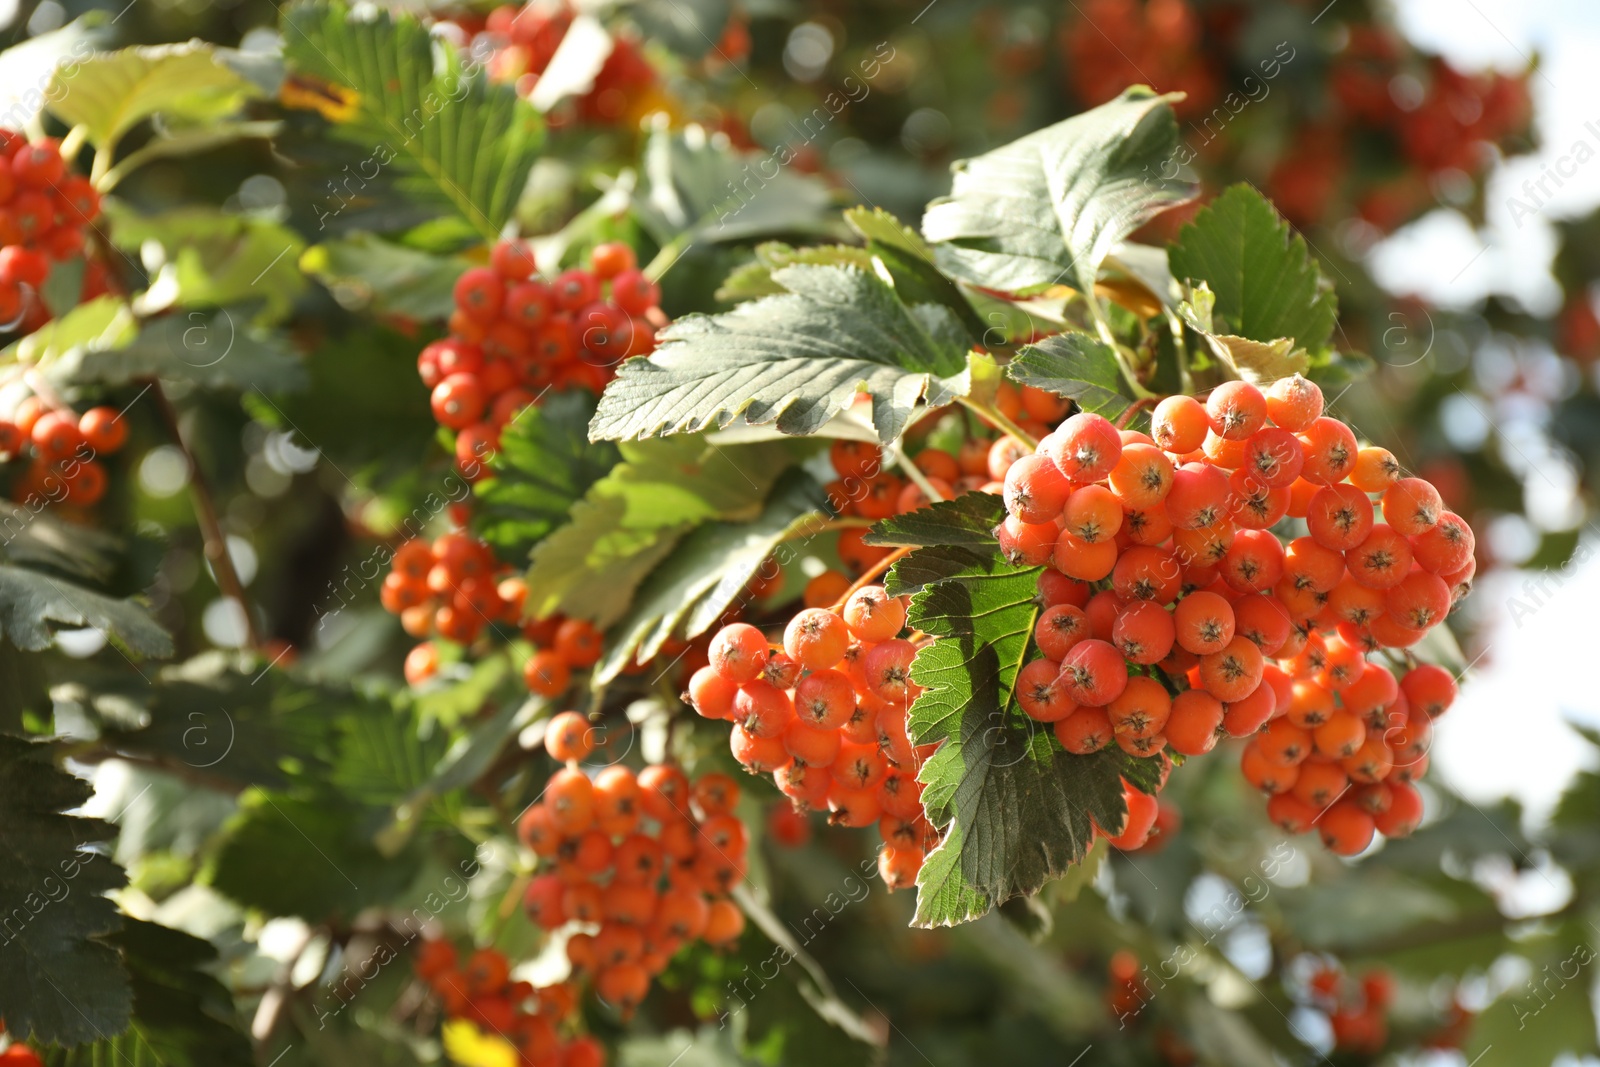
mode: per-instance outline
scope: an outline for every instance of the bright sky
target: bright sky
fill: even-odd
[[[1479,235],[1454,212],[1438,211],[1384,242],[1373,253],[1373,269],[1390,288],[1419,292],[1443,306],[1469,307],[1491,291],[1503,292],[1544,314],[1553,310],[1558,295],[1548,267],[1556,243],[1548,219],[1584,215],[1600,203],[1600,4],[1586,0],[1395,0],[1396,14],[1409,37],[1465,68],[1519,69],[1536,53],[1541,61],[1532,83],[1542,150],[1501,167],[1491,177],[1488,195],[1490,230]],[[1600,727],[1600,694],[1588,669],[1595,656],[1592,605],[1600,601],[1600,550],[1585,560],[1550,576],[1510,572],[1485,577],[1473,594],[1476,609],[1489,620],[1480,661],[1436,737],[1435,764],[1448,781],[1472,800],[1487,801],[1509,793],[1522,799],[1536,819],[1543,816],[1580,763],[1593,763],[1592,749],[1563,725],[1563,717]],[[1569,174],[1537,204],[1521,186],[1560,164]],[[1588,145],[1595,155],[1579,166],[1579,143]],[[1514,196],[1537,213],[1529,217],[1509,201]],[[1588,544],[1600,544],[1592,530]]]

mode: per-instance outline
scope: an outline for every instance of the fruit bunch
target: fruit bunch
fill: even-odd
[[[0,1067],[44,1067],[44,1061],[34,1049],[20,1042],[12,1042],[4,1051],[0,1051]]]
[[[548,280],[535,276],[535,258],[525,242],[513,240],[496,243],[487,266],[470,268],[457,281],[454,291],[456,309],[449,318],[449,336],[426,346],[418,356],[418,375],[431,392],[431,406],[437,422],[455,432],[457,465],[471,477],[482,476],[481,460],[498,449],[499,431],[548,388],[582,388],[599,393],[625,358],[647,354],[654,349],[656,329],[666,321],[659,311],[659,287],[638,270],[632,248],[622,243],[600,244],[592,252],[589,269],[571,268]]]
[[[1202,26],[1200,16],[1186,0],[1085,0],[1061,30],[1062,50],[1067,61],[1061,67],[1069,88],[1084,103],[1094,107],[1116,97],[1127,85],[1149,83],[1162,92],[1181,91],[1189,95],[1173,107],[1185,118],[1209,110],[1217,94],[1217,73],[1201,40]]]
[[[454,943],[432,938],[421,943],[414,964],[415,975],[431,988],[448,1017],[468,1020],[482,1030],[505,1039],[517,1050],[520,1067],[604,1067],[607,1058],[601,1045],[590,1036],[576,1036],[563,1040],[560,1031],[574,1021],[577,1011],[577,993],[572,985],[564,982],[536,989],[530,982],[511,980],[509,962],[504,954],[492,948],[478,949],[461,962]]]
[[[1380,967],[1369,970],[1357,979],[1334,964],[1323,964],[1313,972],[1306,984],[1306,993],[1312,1005],[1328,1014],[1336,1047],[1343,1051],[1375,1057],[1389,1040],[1386,1014],[1394,995],[1394,978],[1388,970]]]
[[[100,214],[99,196],[87,179],[69,173],[56,140],[48,138],[30,142],[18,132],[0,129],[0,331],[21,327],[30,333],[50,317],[38,295],[48,273],[50,261],[63,261],[80,253],[85,245],[85,228]]]
[[[1150,435],[1118,429],[1098,414],[1076,414],[1003,472],[1007,516],[995,534],[1013,563],[1044,567],[1038,583],[1044,608],[1033,635],[1041,656],[1021,667],[1016,685],[1018,703],[1070,752],[1088,754],[1116,744],[1131,755],[1203,754],[1223,736],[1250,737],[1241,765],[1245,779],[1273,796],[1268,811],[1292,833],[1318,829],[1327,847],[1346,856],[1366,849],[1376,829],[1400,837],[1414,829],[1422,809],[1412,781],[1425,771],[1430,723],[1454,699],[1454,681],[1439,667],[1414,666],[1400,683],[1369,655],[1414,645],[1447,615],[1472,578],[1474,538],[1465,521],[1445,510],[1432,484],[1405,476],[1387,450],[1359,446],[1349,426],[1324,414],[1321,390],[1299,375],[1276,382],[1268,394],[1241,380],[1216,387],[1204,404],[1189,396],[1168,397],[1156,407]],[[1131,789],[1129,826],[1155,824],[1156,802]]]
[[[552,5],[535,0],[523,6],[501,5],[490,12],[483,27],[492,51],[488,71],[496,81],[513,82],[519,95],[530,96],[572,25],[577,10],[570,4]],[[657,90],[659,79],[635,38],[612,32],[609,36],[610,48],[590,87],[567,106],[559,106],[548,115],[552,126],[559,127],[574,121],[594,125],[627,125],[665,102]]]
[[[490,546],[463,530],[453,530],[429,542],[418,538],[401,544],[393,553],[390,570],[380,588],[380,600],[387,611],[400,617],[405,632],[419,639],[434,635],[459,644],[470,644],[492,624],[518,625],[526,592],[521,577],[497,560]],[[433,675],[426,661],[438,662],[430,643],[412,649],[417,661],[415,683]],[[414,670],[408,659],[407,675],[410,679]]]
[[[733,722],[730,743],[734,757],[752,773],[771,774],[780,790],[800,809],[829,810],[831,823],[855,827],[877,824],[885,845],[879,856],[879,872],[892,890],[913,884],[926,854],[937,844],[937,836],[923,815],[916,775],[928,752],[913,747],[906,732],[906,714],[919,689],[910,679],[910,666],[918,645],[904,636],[907,606],[904,598],[890,597],[880,585],[865,585],[853,591],[838,610],[808,607],[795,614],[786,627],[781,646],[773,646],[762,631],[745,622],[723,626],[710,642],[709,662],[691,675],[685,697],[700,716]]]
[[[98,458],[117,452],[126,442],[129,427],[115,408],[102,406],[89,409],[80,416],[66,407],[49,407],[39,396],[29,396],[20,401],[9,420],[0,420],[0,465],[27,456],[29,462],[12,483],[11,498],[30,507],[42,507],[48,502],[88,506],[102,498],[108,483],[106,471]]]
[[[740,790],[732,778],[712,772],[692,782],[676,767],[654,764],[637,773],[620,763],[607,766],[591,778],[577,763],[593,751],[593,732],[587,719],[574,711],[553,716],[544,735],[547,752],[568,765],[550,778],[541,796],[517,821],[518,838],[538,857],[540,872],[528,884],[523,901],[530,918],[546,931],[575,926],[565,946],[574,971],[590,978],[595,995],[628,1018],[646,995],[651,981],[680,949],[695,940],[718,946],[730,944],[743,931],[744,915],[727,896],[745,877],[748,840],[744,825],[734,813]]]

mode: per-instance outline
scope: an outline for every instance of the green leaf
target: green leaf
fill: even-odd
[[[1531,973],[1526,981],[1514,984],[1475,1018],[1461,1053],[1471,1062],[1478,1062],[1483,1067],[1515,1067],[1559,1063],[1565,1054],[1583,1058],[1600,1053],[1596,1040],[1596,1019],[1590,994],[1595,956],[1595,934],[1586,924],[1566,923],[1557,934],[1542,936],[1518,947],[1526,955]]]
[[[48,623],[93,627],[115,637],[140,656],[169,657],[173,650],[171,638],[136,601],[115,599],[43,573],[8,565],[0,565],[0,634],[24,650],[37,651],[48,647],[54,640]]]
[[[827,245],[796,248],[781,242],[771,241],[757,245],[752,261],[735,269],[714,294],[718,301],[732,303],[785,293],[785,289],[771,278],[774,271],[795,264],[851,266],[864,271],[873,271],[873,256],[869,250],[851,245]]]
[[[628,17],[639,26],[648,40],[661,43],[687,60],[698,61],[718,45],[732,12],[732,4],[727,0],[638,0],[628,8]]]
[[[968,381],[965,332],[950,310],[933,304],[907,308],[881,279],[853,268],[797,265],[781,269],[772,276],[789,292],[744,304],[725,314],[678,319],[661,336],[662,344],[650,358],[627,360],[603,396],[589,432],[596,439],[624,439],[723,428],[739,417],[752,426],[772,422],[785,434],[812,434],[853,401],[858,390],[872,393],[872,420],[881,441],[891,442],[901,436],[919,401],[936,408],[964,394]]]
[[[1082,410],[1099,414],[1117,423],[1134,403],[1123,392],[1127,387],[1115,353],[1101,341],[1082,333],[1069,332],[1052,335],[1022,349],[1006,369],[1012,381],[1073,399]]]
[[[867,242],[868,251],[879,263],[878,273],[889,275],[902,302],[913,305],[926,303],[943,305],[955,313],[975,341],[982,341],[989,329],[979,317],[962,289],[936,266],[934,252],[918,234],[883,209],[856,207],[844,212],[845,221]]]
[[[1305,349],[1297,348],[1292,338],[1283,337],[1270,341],[1258,341],[1234,335],[1214,332],[1213,321],[1215,297],[1205,282],[1191,290],[1189,299],[1179,305],[1178,315],[1184,324],[1203,338],[1212,354],[1237,376],[1254,384],[1265,385],[1308,370],[1310,362]]]
[[[57,69],[48,93],[50,111],[68,126],[84,126],[91,143],[97,147],[113,145],[126,133],[143,120],[159,115],[167,127],[212,125],[237,111],[247,100],[261,96],[260,89],[223,62],[215,46],[196,40],[181,44],[131,47],[92,55]]]
[[[622,462],[589,489],[583,500],[572,506],[569,522],[536,546],[528,576],[527,613],[539,618],[558,611],[609,627],[626,613],[637,587],[691,529],[709,520],[748,520],[757,516],[770,488],[795,455],[789,442],[776,442],[721,448],[692,437],[621,445]]]
[[[921,548],[891,570],[888,591],[898,595],[911,587],[904,572],[920,569],[944,574],[915,589],[908,621],[935,639],[917,653],[911,676],[924,690],[911,707],[907,728],[918,743],[945,742],[921,769],[924,808],[931,823],[946,829],[942,844],[928,856],[919,875],[916,926],[951,925],[973,919],[1012,897],[1033,893],[1081,861],[1094,839],[1093,823],[1118,827],[1125,816],[1121,777],[1144,789],[1153,788],[1158,760],[1137,760],[1116,748],[1083,757],[1065,752],[1046,728],[1024,716],[1013,701],[1016,673],[1030,656],[1031,636],[1039,609],[1036,597],[1039,568],[1018,568],[1006,562],[996,549]]]
[[[345,309],[400,316],[418,320],[445,320],[455,309],[453,291],[456,281],[471,264],[462,257],[431,254],[387,241],[369,233],[360,232],[310,248],[300,257],[300,268],[318,279]]]
[[[951,195],[931,202],[922,221],[922,234],[935,245],[941,266],[959,278],[983,287],[1018,293],[1036,292],[1065,280],[1083,293],[1091,293],[1101,262],[1121,240],[1162,211],[1193,197],[1194,187],[1188,182],[1160,177],[1159,170],[1178,148],[1178,129],[1171,105],[1173,95],[1157,95],[1143,86],[1127,89],[1116,99],[985,154],[954,164]]]
[[[127,974],[106,938],[120,929],[121,917],[105,893],[124,885],[124,873],[104,854],[90,849],[91,844],[115,838],[116,828],[105,822],[62,814],[87,802],[92,792],[89,784],[58,769],[51,758],[52,747],[0,735],[0,811],[5,813],[4,833],[0,835],[0,899],[5,902],[5,921],[0,926],[0,1000],[4,1007],[6,1028],[14,1035],[70,1045],[115,1035],[125,1028],[131,1005]]]
[[[1177,240],[1169,248],[1169,264],[1175,278],[1194,284],[1207,283],[1216,296],[1215,313],[1227,327],[1225,331],[1254,341],[1269,342],[1288,337],[1312,354],[1326,349],[1337,319],[1337,299],[1322,278],[1303,237],[1292,234],[1290,226],[1258,191],[1242,183],[1229,188],[1180,230]]]
[[[747,523],[718,522],[704,525],[685,537],[640,586],[630,609],[606,637],[606,652],[595,671],[596,683],[606,683],[634,662],[648,662],[674,634],[687,639],[703,633],[719,619],[784,540],[817,528],[826,519],[825,506],[814,479],[793,471],[776,485],[760,516]]]
[[[250,1067],[254,1062],[250,1041],[242,1029],[229,991],[205,970],[217,963],[217,951],[208,941],[150,922],[127,918],[121,931],[106,939],[119,949],[130,974],[133,1005],[131,1030],[120,1036],[67,1050],[49,1049],[44,1058],[48,1067],[99,1067],[102,1063],[138,1067]]]
[[[865,542],[872,545],[925,547],[940,546],[988,546],[997,544],[994,530],[1005,518],[1004,502],[1000,496],[987,493],[964,493],[951,500],[936,502],[927,507],[879,521],[866,533]]]
[[[453,52],[437,51],[427,25],[413,15],[383,10],[358,14],[339,0],[319,0],[290,7],[283,16],[284,51],[293,71],[284,98],[319,109],[343,138],[376,152],[369,158],[379,167],[399,168],[401,189],[415,199],[461,219],[479,239],[495,239],[511,216],[543,142],[543,125],[536,111],[507,84],[491,84],[482,70],[465,71]]]
[[[646,144],[642,166],[643,185],[635,196],[634,210],[641,223],[659,244],[743,241],[786,234],[827,232],[833,198],[822,181],[783,165],[784,147],[769,155],[738,152],[697,125],[680,130],[658,127],[653,129]],[[771,162],[780,163],[771,178],[762,173]]]
[[[6,684],[0,687],[0,733],[19,735],[27,733],[27,720],[50,724],[53,708],[42,657],[22,651],[10,643],[0,642],[0,678],[6,679]]]
[[[131,342],[137,333],[137,323],[129,306],[121,297],[103,295],[78,306],[12,345],[8,350],[20,361],[45,365],[79,350],[103,351],[117,349]]]
[[[208,308],[261,302],[264,306],[261,317],[274,320],[284,317],[307,283],[297,263],[305,241],[286,225],[258,216],[228,214],[214,208],[199,206],[183,207],[148,216],[138,215],[113,200],[107,206],[113,244],[127,252],[138,253],[151,277],[149,288],[134,301],[142,316],[176,307]]]
[[[145,321],[128,344],[115,348],[75,347],[47,365],[46,374],[59,387],[94,385],[121,385],[137,379],[152,377],[211,389],[243,391],[254,387],[270,393],[288,393],[305,387],[308,379],[304,363],[284,334],[254,327],[246,316],[223,308],[212,314],[195,311]]]
[[[213,888],[242,905],[276,916],[298,916],[316,924],[336,917],[347,921],[363,908],[390,900],[408,885],[415,872],[414,860],[386,856],[372,843],[376,825],[388,812],[355,806],[332,795],[305,798],[256,790],[246,795],[239,814],[229,824],[226,837],[212,861],[208,879]]]
[[[495,476],[475,484],[479,504],[474,527],[485,540],[512,555],[522,555],[567,520],[569,509],[617,463],[620,453],[611,442],[589,443],[586,432],[598,400],[585,389],[546,394],[537,406],[528,407],[502,429],[499,451],[489,461]]]

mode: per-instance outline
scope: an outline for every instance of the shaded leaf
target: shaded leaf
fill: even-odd
[[[995,494],[972,492],[962,494],[950,500],[935,502],[927,507],[879,521],[865,535],[864,541],[870,545],[927,547],[938,546],[987,546],[997,544],[994,529],[1006,518],[1003,499]]]
[[[881,265],[879,272],[889,275],[902,302],[909,304],[938,304],[949,308],[967,329],[974,341],[982,341],[988,326],[979,317],[962,289],[936,266],[934,252],[918,234],[883,209],[856,207],[844,212],[845,221],[867,242],[867,250]]]
[[[712,627],[739,596],[783,540],[819,526],[826,518],[821,492],[811,477],[793,471],[776,485],[761,514],[750,522],[705,524],[684,538],[640,586],[628,613],[612,628],[605,643],[605,654],[594,672],[597,683],[607,682],[635,661],[650,661],[669,637],[692,638]]]
[[[907,309],[881,279],[853,268],[797,265],[783,268],[772,275],[789,292],[747,303],[721,315],[680,318],[661,334],[661,344],[651,358],[627,360],[604,394],[590,429],[593,438],[624,439],[723,428],[739,417],[753,426],[773,421],[784,434],[812,434],[852,402],[858,390],[872,393],[873,423],[881,440],[891,442],[901,435],[919,401],[937,407],[965,393],[967,381],[965,333],[949,309],[930,304]]]
[[[0,927],[0,1004],[4,1005],[6,1028],[13,1034],[46,1042],[73,1044],[114,1036],[125,1029],[132,1003],[127,974],[107,938],[119,929],[123,919],[105,893],[124,885],[124,873],[104,853],[91,850],[90,845],[115,838],[115,828],[106,822],[62,814],[90,799],[91,786],[54,766],[51,746],[0,735],[0,812],[5,812],[4,833],[0,833],[0,900],[5,902],[5,922]]]
[[[401,316],[419,320],[443,320],[455,310],[453,290],[458,277],[472,265],[462,257],[432,254],[384,240],[370,233],[359,232],[308,248],[300,258],[300,268],[318,279],[345,309]]]
[[[113,349],[76,347],[48,365],[46,374],[59,386],[94,385],[120,385],[136,379],[152,377],[220,390],[244,390],[255,388],[278,394],[302,389],[308,380],[304,364],[285,335],[253,327],[245,315],[236,315],[226,308],[210,315],[197,311],[145,321],[128,344]]]
[[[607,628],[626,613],[636,588],[672,550],[682,536],[705,521],[750,519],[758,515],[768,491],[794,456],[789,442],[777,442],[722,448],[689,436],[666,441],[629,442],[621,445],[622,462],[589,489],[584,498],[571,508],[569,522],[537,544],[528,576],[527,612],[537,618],[558,612],[590,620]]]
[[[49,623],[93,627],[113,636],[139,655],[160,657],[171,656],[173,649],[171,638],[136,601],[115,599],[43,573],[8,565],[0,565],[0,634],[27,651],[39,651],[53,642]]]
[[[1073,399],[1082,410],[1099,414],[1117,423],[1133,404],[1124,393],[1127,386],[1115,354],[1111,348],[1097,339],[1081,333],[1068,332],[1051,335],[1023,348],[1007,367],[1007,374],[1013,381]]]
[[[1304,348],[1297,348],[1292,338],[1282,337],[1269,341],[1259,341],[1230,334],[1214,332],[1213,317],[1215,298],[1206,283],[1201,283],[1179,307],[1178,316],[1188,328],[1201,336],[1214,356],[1236,376],[1257,385],[1267,385],[1282,378],[1305,372],[1309,369],[1309,358]]]
[[[337,0],[317,0],[287,9],[283,21],[284,51],[293,73],[282,94],[288,103],[316,108],[332,121],[337,134],[365,148],[374,149],[373,162],[400,170],[400,188],[419,201],[454,214],[481,239],[493,239],[511,216],[543,141],[543,125],[536,111],[507,84],[491,84],[482,69],[466,73],[453,52],[436,51],[427,26],[414,15],[384,10],[357,13]]]
[[[907,590],[902,568],[921,567],[948,572],[913,593],[908,622],[935,638],[917,653],[911,676],[924,690],[909,709],[908,730],[918,744],[945,741],[920,772],[925,810],[933,825],[946,828],[943,841],[927,858],[918,879],[917,926],[951,925],[976,918],[1010,897],[1033,893],[1080,861],[1094,840],[1094,825],[1119,827],[1126,814],[1121,777],[1146,790],[1154,787],[1159,760],[1131,758],[1116,747],[1087,757],[1066,753],[1046,728],[1023,715],[1014,702],[1016,673],[1030,655],[1039,569],[1013,567],[993,548],[923,548],[895,566],[887,586],[894,595]]]

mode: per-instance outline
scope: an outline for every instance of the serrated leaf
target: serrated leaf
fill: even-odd
[[[1213,321],[1215,297],[1206,283],[1201,283],[1178,308],[1178,316],[1189,329],[1200,335],[1214,356],[1236,376],[1257,385],[1268,385],[1280,379],[1308,371],[1309,358],[1304,348],[1297,348],[1292,338],[1283,337],[1270,341],[1258,341],[1236,335],[1214,332]]]
[[[1116,748],[1083,757],[1065,752],[1044,727],[1023,715],[1014,700],[1015,675],[1030,655],[1032,631],[1038,614],[1037,581],[1040,568],[1018,568],[1006,562],[996,549],[955,548],[923,548],[895,567],[896,573],[923,556],[922,566],[948,573],[913,593],[908,622],[935,638],[917,653],[911,676],[924,690],[909,710],[908,729],[916,743],[944,742],[922,768],[923,804],[930,822],[946,831],[942,843],[928,856],[919,875],[916,926],[951,925],[976,918],[1011,897],[1033,893],[1083,859],[1094,838],[1094,825],[1119,826],[1126,814],[1121,779],[1125,776],[1139,788],[1153,788],[1158,760],[1137,760]],[[891,573],[890,593],[903,592],[905,579]]]
[[[37,651],[47,647],[54,641],[49,623],[94,627],[118,639],[134,652],[143,656],[166,657],[173,651],[171,638],[136,601],[115,599],[46,574],[9,565],[0,565],[0,634],[24,650]]]
[[[1169,250],[1169,265],[1175,278],[1197,285],[1205,281],[1216,295],[1215,311],[1227,328],[1218,330],[1265,343],[1288,337],[1307,352],[1317,353],[1326,348],[1337,318],[1337,300],[1330,287],[1326,286],[1302,236],[1294,235],[1289,225],[1263,196],[1249,185],[1233,185],[1183,227]]]
[[[466,73],[452,51],[437,53],[427,25],[413,15],[384,10],[356,12],[337,0],[317,1],[288,8],[283,17],[284,52],[293,72],[281,95],[289,104],[316,108],[329,118],[339,136],[378,153],[371,157],[378,165],[399,168],[401,190],[464,221],[480,239],[494,239],[511,216],[543,141],[543,124],[536,111],[507,84],[491,84],[481,69]]]
[[[131,47],[87,56],[55,71],[48,94],[50,112],[69,126],[84,126],[91,143],[98,147],[112,145],[141,121],[159,115],[170,125],[195,126],[213,124],[237,111],[246,101],[260,95],[260,89],[220,59],[216,46],[196,40],[181,44]]]
[[[586,430],[595,410],[597,399],[584,389],[546,394],[538,405],[528,407],[502,429],[499,449],[489,462],[495,477],[476,483],[475,490],[480,506],[474,517],[474,527],[485,540],[511,554],[522,554],[566,521],[571,506],[616,465],[621,453],[609,442],[589,443]]]
[[[1007,374],[1013,381],[1073,399],[1082,410],[1099,414],[1118,423],[1134,403],[1123,392],[1127,386],[1116,356],[1111,348],[1097,339],[1081,333],[1067,332],[1052,335],[1023,348],[1007,366]]]
[[[250,1067],[254,1062],[250,1041],[243,1031],[228,990],[203,969],[215,965],[218,952],[208,941],[150,922],[127,918],[121,931],[107,938],[119,951],[130,974],[133,1003],[131,1029],[121,1036],[69,1049],[48,1049],[44,1056],[47,1067],[98,1067],[102,1064],[148,1067]]]
[[[740,152],[697,125],[678,130],[662,127],[653,129],[646,144],[642,166],[643,183],[635,196],[634,210],[641,223],[658,243],[733,242],[789,234],[827,232],[833,199],[825,184],[815,177],[796,172],[782,156],[789,149],[781,148],[769,156]],[[763,173],[769,162],[778,162],[778,168],[770,179]]]
[[[971,491],[947,501],[938,501],[927,507],[879,521],[869,530],[864,539],[869,545],[926,547],[937,546],[986,546],[998,543],[993,530],[1005,519],[1004,503],[999,495]]]
[[[744,304],[725,314],[678,319],[661,334],[661,344],[650,358],[627,360],[602,398],[589,432],[596,439],[625,439],[724,428],[739,417],[752,426],[772,422],[785,434],[812,434],[852,402],[858,390],[872,393],[873,424],[882,442],[897,440],[920,401],[936,408],[964,394],[968,384],[966,334],[950,310],[932,304],[906,308],[883,280],[854,268],[797,265],[781,269],[772,276],[789,292]]]
[[[867,251],[881,264],[880,273],[887,272],[902,301],[908,304],[937,304],[949,308],[965,326],[974,341],[981,341],[988,331],[962,289],[936,266],[934,252],[919,235],[882,208],[855,207],[844,212],[845,221],[867,242]]]
[[[709,445],[695,437],[621,444],[622,462],[589,489],[583,500],[571,507],[569,523],[542,540],[534,551],[527,579],[529,594],[525,611],[540,618],[558,611],[609,627],[626,613],[637,587],[689,531],[706,521],[754,519],[776,479],[795,456],[788,441],[725,448]]]
[[[247,315],[224,308],[212,314],[195,311],[145,321],[128,344],[113,349],[78,346],[49,363],[45,374],[60,388],[88,385],[121,385],[144,377],[186,383],[209,389],[244,391],[253,388],[276,394],[302,389],[309,379],[303,362],[285,335],[253,326]]]
[[[867,249],[849,245],[831,245],[795,247],[773,240],[756,246],[754,259],[732,271],[714,295],[718,301],[733,303],[787,292],[771,277],[774,271],[793,264],[852,266],[865,271],[873,270],[873,256]]]
[[[608,633],[604,656],[595,669],[596,683],[607,683],[634,662],[648,662],[672,635],[690,639],[709,629],[744,590],[765,561],[785,539],[817,528],[826,518],[819,488],[810,476],[793,471],[777,484],[759,516],[747,523],[720,522],[704,525],[684,538],[640,586],[629,611]]]
[[[5,902],[5,922],[0,929],[0,1004],[4,1005],[6,1028],[15,1036],[70,1045],[116,1035],[125,1028],[131,1005],[128,976],[106,938],[120,929],[121,917],[105,893],[124,885],[124,872],[90,845],[115,838],[115,828],[106,822],[62,814],[90,799],[91,786],[55,767],[51,746],[0,735],[0,811],[5,813],[4,833],[0,835],[0,900]]]
[[[384,240],[370,233],[356,233],[308,248],[300,258],[300,268],[318,279],[343,307],[352,310],[403,316],[418,320],[445,320],[455,309],[453,293],[455,282],[472,264],[463,257],[432,254]]]
[[[150,276],[149,288],[135,299],[135,308],[144,316],[176,307],[209,308],[258,303],[264,306],[260,317],[276,320],[284,317],[307,283],[297,264],[305,242],[296,232],[281,223],[258,216],[228,214],[212,207],[183,207],[148,216],[139,215],[111,200],[105,210],[111,224],[111,239],[118,248],[140,256]]]
[[[934,244],[941,267],[972,284],[1014,293],[1034,292],[1065,281],[1086,294],[1092,291],[1100,264],[1117,243],[1160,212],[1193,197],[1192,184],[1159,176],[1160,167],[1178,148],[1178,127],[1170,104],[1176,96],[1158,95],[1143,86],[1126,89],[1119,98],[953,167],[952,194],[931,202],[922,222],[922,234]]]

